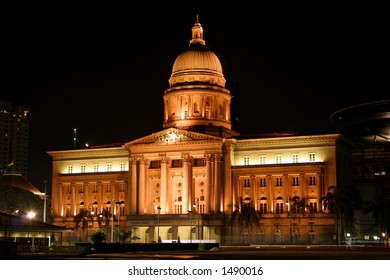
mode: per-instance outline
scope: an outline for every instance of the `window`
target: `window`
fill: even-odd
[[[298,163],[298,154],[294,154],[293,153],[292,158],[293,163]]]
[[[153,160],[155,161],[151,161],[150,164],[150,168],[152,169],[156,168],[156,169],[160,168],[161,164],[162,163],[158,160]]]
[[[276,186],[283,186],[283,178],[281,177],[277,177],[276,180]]]
[[[260,157],[259,155],[259,164],[261,165],[266,164],[266,156],[265,155],[261,155]]]
[[[276,204],[276,214],[283,214],[283,206],[284,208],[283,202],[279,202],[277,203]]]
[[[73,172],[73,167],[74,166],[70,165],[68,167],[68,174],[72,174]]]
[[[262,201],[260,204],[260,208],[259,210],[260,214],[267,214],[267,203],[265,202],[263,203]]]
[[[206,166],[206,162],[205,158],[198,158],[194,159],[194,166]]]
[[[125,171],[126,164],[124,163],[120,163],[120,171]]]
[[[275,155],[275,160],[276,164],[281,164],[282,162],[282,155]]]
[[[259,181],[259,187],[266,187],[266,178],[260,178]]]
[[[199,207],[199,213],[205,213],[205,205],[204,204],[200,204]]]
[[[293,177],[292,180],[292,185],[295,186],[299,186],[299,177]]]
[[[243,157],[244,165],[249,165],[250,160],[250,156],[245,156]]]
[[[86,171],[86,165],[80,165],[80,171],[81,173],[85,173]]]
[[[316,185],[316,177],[314,176],[309,176],[309,185]]]
[[[175,168],[176,167],[182,167],[183,165],[183,161],[181,160],[172,160],[172,162],[171,167]]]
[[[94,171],[95,173],[99,172],[99,164],[94,164]]]
[[[112,163],[107,163],[107,172],[111,172],[112,170]]]
[[[309,162],[315,162],[316,158],[315,157],[315,153],[309,153]]]
[[[175,205],[175,214],[182,214],[182,205]]]
[[[244,179],[244,188],[250,188],[250,180],[251,179],[248,178]]]
[[[310,214],[311,213],[317,213],[317,202],[310,202],[309,207]]]

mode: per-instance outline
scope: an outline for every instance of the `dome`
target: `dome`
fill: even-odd
[[[203,38],[203,30],[198,20],[198,18],[192,29],[192,38],[189,47],[177,57],[173,65],[172,72],[169,82],[170,87],[189,84],[209,84],[224,87],[226,81],[224,77],[221,62],[215,53],[208,49]]]

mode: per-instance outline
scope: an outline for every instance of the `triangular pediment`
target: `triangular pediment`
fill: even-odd
[[[206,142],[210,141],[221,142],[222,138],[205,134],[184,130],[174,128],[170,128],[146,136],[129,142],[124,145],[126,147],[138,145],[165,145],[186,144],[190,144],[195,141],[197,142],[202,141],[206,141]]]

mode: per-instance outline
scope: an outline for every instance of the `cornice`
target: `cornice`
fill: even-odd
[[[117,147],[115,148],[90,149],[76,150],[71,150],[53,151],[49,151],[48,153],[54,160],[65,159],[89,158],[110,157],[128,157],[129,153],[125,148],[121,147]]]
[[[342,138],[340,134],[328,134],[326,135],[302,136],[285,137],[271,138],[244,139],[237,140],[236,145],[239,149],[239,147],[262,146],[273,145],[296,144],[308,144],[312,143],[312,144],[328,142],[330,143]]]

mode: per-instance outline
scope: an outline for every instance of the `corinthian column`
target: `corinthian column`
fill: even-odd
[[[221,171],[221,162],[222,154],[216,154],[215,157],[215,169],[214,173],[215,173],[214,179],[215,181],[214,185],[215,195],[215,212],[220,212],[221,210],[222,190],[222,183],[220,171]]]
[[[146,206],[145,208],[145,203],[146,195],[145,197],[146,191],[146,174],[145,170],[147,165],[147,161],[146,159],[142,159],[140,160],[139,179],[139,197],[138,202],[139,200],[139,213],[142,214],[146,213],[147,211]]]
[[[183,158],[183,191],[182,195],[183,203],[182,201],[183,209],[183,213],[188,213],[189,210],[192,211],[191,206],[191,192],[192,188],[191,187],[192,183],[192,179],[190,176],[191,172],[190,171],[192,157],[187,156]]]
[[[161,159],[161,173],[160,196],[160,201],[161,213],[164,214],[169,212],[169,207],[167,203],[167,166],[169,163],[169,159],[165,157]]]
[[[131,167],[130,174],[130,178],[129,183],[130,181],[130,187],[127,194],[127,200],[129,202],[125,205],[129,204],[130,214],[137,214],[137,194],[138,196],[137,189],[137,160],[131,157],[130,161]]]

